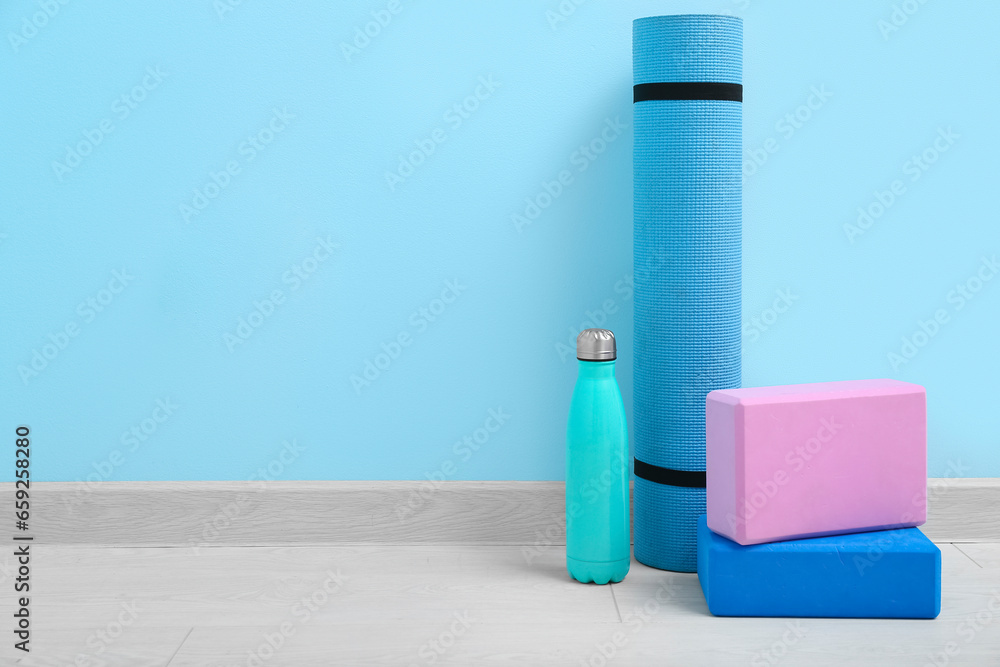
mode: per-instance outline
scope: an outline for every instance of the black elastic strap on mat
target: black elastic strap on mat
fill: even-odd
[[[633,85],[634,103],[652,100],[717,100],[742,102],[743,94],[743,88],[741,84],[714,82],[661,82],[639,84]]]
[[[666,468],[646,463],[634,458],[634,472],[636,476],[655,483],[679,487],[696,488],[706,488],[706,471],[685,471]]]

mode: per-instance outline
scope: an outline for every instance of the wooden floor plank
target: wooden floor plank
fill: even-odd
[[[61,547],[37,545],[35,557],[36,571],[46,573],[36,588],[36,612],[69,624],[89,624],[92,613],[113,614],[122,602],[138,601],[142,610],[138,623],[154,625],[264,624],[307,613],[319,624],[369,620],[387,621],[449,619],[456,612],[469,611],[486,621],[525,622],[562,618],[566,622],[616,622],[618,618],[609,588],[577,585],[566,575],[563,549],[550,549],[529,562],[517,547],[443,546],[386,547],[378,546],[218,548],[193,551],[189,549]]]
[[[0,650],[0,665],[17,665],[23,667],[74,667],[78,665],[90,667],[164,667],[192,629],[188,627],[166,627],[116,626],[117,615],[106,616],[96,613],[89,627],[66,627],[36,614],[32,629],[31,650],[28,654],[15,650],[7,640]]]
[[[89,665],[131,666],[248,665],[309,667],[335,665],[723,665],[924,665],[947,659],[947,665],[1000,666],[1000,602],[993,592],[1000,589],[1000,544],[941,544],[943,561],[942,615],[929,621],[896,620],[716,618],[708,614],[696,575],[662,572],[634,562],[626,581],[612,586],[581,585],[567,578],[562,547],[526,552],[518,546],[447,546],[231,547],[194,550],[171,548],[112,548],[36,545],[33,562],[33,653],[24,661],[4,646],[0,664],[51,667],[72,665],[79,654],[90,658]],[[342,583],[310,609],[300,601],[319,591],[330,570],[341,573]],[[117,635],[98,655],[98,629]],[[120,631],[114,624],[130,617]]]
[[[962,543],[955,546],[963,553],[979,566],[987,569],[1000,570],[1000,543]]]
[[[707,665],[858,665],[875,667],[922,666],[954,639],[959,654],[949,657],[948,665],[994,666],[1000,653],[1000,640],[995,629],[985,630],[966,643],[952,626],[931,621],[872,621],[827,619],[719,619],[691,616],[656,624],[566,624],[554,620],[546,624],[478,624],[473,620],[468,626],[426,623],[385,623],[295,627],[287,637],[280,637],[276,628],[232,626],[196,629],[175,658],[172,667],[214,664],[253,664],[252,657],[264,658],[267,666],[317,667],[331,665],[594,665]]]

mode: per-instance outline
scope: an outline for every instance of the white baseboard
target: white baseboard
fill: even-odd
[[[556,482],[484,481],[480,482],[374,481],[283,481],[279,482],[38,482],[32,485],[31,530],[36,543],[127,546],[220,546],[348,544],[352,543],[411,544],[564,544],[564,483]],[[938,478],[929,480],[929,518],[922,530],[936,542],[1000,542],[1000,478]],[[13,498],[13,483],[2,483],[3,497]]]

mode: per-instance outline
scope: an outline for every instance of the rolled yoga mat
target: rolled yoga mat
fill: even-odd
[[[635,284],[634,417],[634,554],[641,563],[662,569],[693,573],[697,566],[697,520],[705,511],[705,404],[708,391],[738,387],[741,379],[741,260],[742,20],[731,16],[683,15],[640,18],[633,22],[634,102],[634,273]]]

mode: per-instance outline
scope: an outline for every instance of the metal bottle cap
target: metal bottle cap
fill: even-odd
[[[616,359],[616,343],[614,335],[610,330],[593,328],[584,330],[577,336],[577,358],[581,360],[596,361],[608,361]]]

